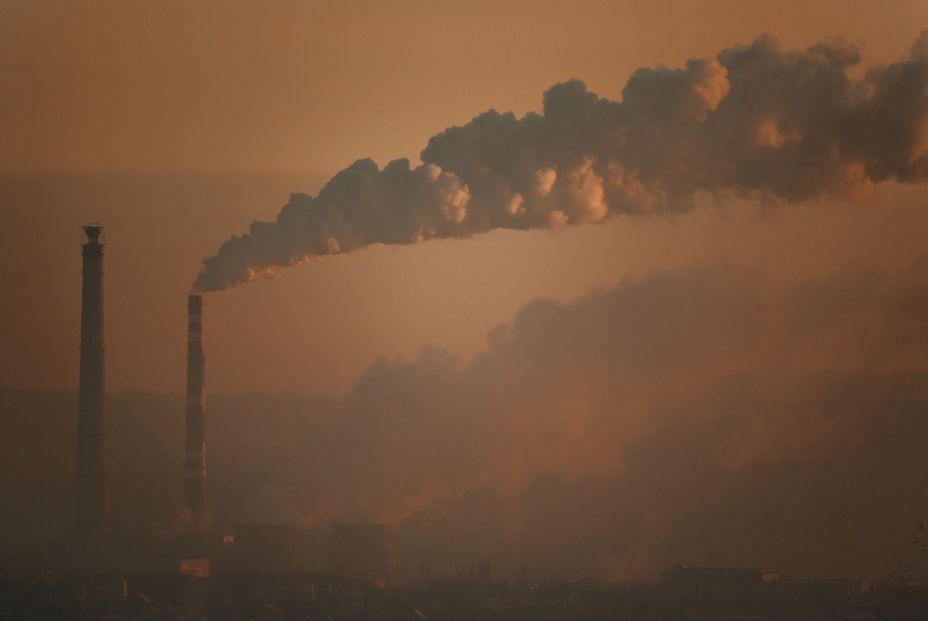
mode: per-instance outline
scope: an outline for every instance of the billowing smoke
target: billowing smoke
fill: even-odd
[[[274,274],[278,269],[324,255],[347,252],[373,244],[410,244],[433,238],[467,237],[497,229],[552,229],[571,224],[599,222],[613,214],[637,214],[686,210],[697,196],[746,195],[793,201],[826,196],[867,196],[875,183],[892,179],[902,182],[924,181],[928,172],[928,31],[919,37],[906,60],[870,69],[857,79],[850,71],[861,62],[858,49],[842,40],[825,41],[804,51],[783,51],[771,36],[760,37],[751,44],[723,50],[713,59],[690,60],[681,69],[638,69],[627,82],[619,101],[598,97],[576,79],[553,86],[544,95],[543,112],[522,116],[489,110],[462,127],[452,127],[432,137],[421,155],[422,164],[413,168],[407,159],[394,160],[381,169],[370,159],[359,160],[333,177],[316,197],[294,193],[273,222],[253,221],[248,233],[227,240],[216,255],[206,259],[193,287],[199,291],[217,290]]]
[[[582,576],[586,571],[613,578],[650,576],[670,562],[765,565],[801,573],[878,575],[889,570],[913,520],[928,514],[928,498],[910,491],[928,484],[922,457],[928,399],[928,263],[928,256],[899,271],[851,268],[827,276],[784,282],[765,271],[701,266],[624,281],[571,302],[534,301],[489,335],[486,349],[469,362],[434,347],[407,361],[381,359],[370,366],[333,416],[311,434],[293,464],[299,482],[266,489],[254,507],[253,520],[324,524],[334,519],[382,520],[398,525],[407,571],[424,563],[450,570],[486,555],[515,567],[521,555],[537,569]]]

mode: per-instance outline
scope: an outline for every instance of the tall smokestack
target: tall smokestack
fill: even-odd
[[[203,326],[202,319],[203,303],[201,295],[191,294],[188,298],[188,343],[187,366],[186,447],[185,503],[191,512],[191,522],[195,528],[204,528],[207,511],[206,485],[205,392],[205,355],[203,341]]]
[[[103,226],[89,225],[83,228],[87,240],[82,246],[82,300],[77,452],[75,490],[75,525],[79,534],[89,537],[97,537],[107,534],[109,530],[108,499],[105,463],[104,406],[105,384],[105,367],[103,313],[103,245],[100,241]]]

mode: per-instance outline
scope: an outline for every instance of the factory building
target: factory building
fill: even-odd
[[[333,573],[344,577],[369,579],[373,583],[381,587],[390,586],[395,568],[394,550],[392,530],[386,525],[378,523],[335,523],[332,527],[330,543],[328,569]]]

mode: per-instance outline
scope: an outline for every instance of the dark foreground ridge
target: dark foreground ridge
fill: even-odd
[[[643,620],[710,619],[714,620],[871,619],[924,619],[928,613],[928,587],[899,584],[893,585],[846,579],[798,579],[758,570],[674,567],[664,572],[657,583],[606,583],[551,581],[531,585],[496,582],[478,577],[417,581],[401,587],[379,588],[370,581],[315,573],[228,573],[200,578],[175,572],[142,573],[128,577],[34,579],[7,577],[0,579],[0,619],[67,619],[304,620],[456,620],[587,620],[614,619]]]

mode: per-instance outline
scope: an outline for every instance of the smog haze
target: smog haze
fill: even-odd
[[[928,516],[928,235],[928,5],[920,2],[603,2],[273,2],[0,2],[0,203],[6,227],[0,258],[0,417],[0,493],[14,509],[0,518],[0,559],[20,559],[72,527],[82,334],[82,225],[104,225],[106,442],[111,530],[165,543],[198,531],[184,505],[184,476],[210,477],[198,501],[216,541],[244,525],[285,525],[325,534],[332,524],[386,524],[396,538],[397,577],[455,576],[490,557],[507,579],[528,567],[530,577],[654,582],[669,565],[770,568],[793,575],[887,580],[903,561],[916,581],[928,579],[928,568],[912,558],[912,534]],[[202,296],[204,307],[187,312],[190,291]]]

